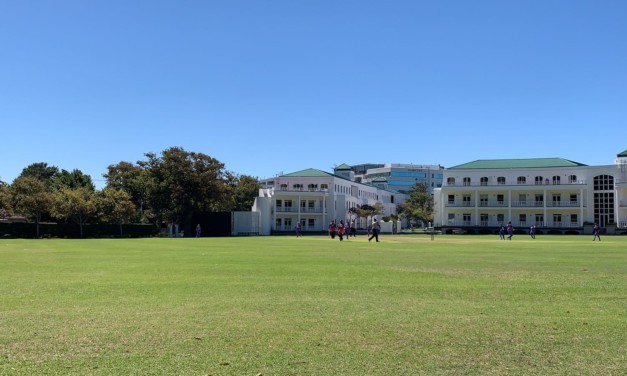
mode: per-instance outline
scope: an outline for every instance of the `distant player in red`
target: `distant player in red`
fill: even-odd
[[[332,239],[335,239],[336,233],[336,226],[334,221],[332,221],[329,226],[329,234]]]

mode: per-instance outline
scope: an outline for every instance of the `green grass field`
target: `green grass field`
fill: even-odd
[[[513,241],[500,241],[497,236],[437,236],[434,241],[423,235],[382,236],[381,243],[369,243],[364,236],[341,242],[323,237],[276,237],[98,240],[0,240],[0,375],[482,375],[627,375],[627,237],[604,237],[602,242],[592,242],[592,236],[540,236],[535,240],[516,235]]]

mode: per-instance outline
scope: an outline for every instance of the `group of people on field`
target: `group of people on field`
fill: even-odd
[[[335,239],[337,236],[341,242],[345,237],[347,241],[350,236],[356,237],[356,231],[355,222],[356,221],[352,220],[349,225],[348,220],[345,224],[342,219],[337,225],[333,219],[329,225],[328,232],[331,239]],[[369,226],[369,233],[370,237],[368,239],[370,242],[373,238],[379,243],[379,235],[381,227],[377,219],[373,217],[373,221],[371,226]]]
[[[502,223],[499,228],[499,235],[501,240],[505,240],[505,235],[507,232],[507,239],[510,240],[512,239],[514,229],[511,220],[505,227]],[[601,242],[600,233],[600,226],[596,222],[593,228],[593,242],[597,239]],[[530,226],[529,234],[532,239],[536,239],[536,225],[534,224]]]
[[[346,236],[347,241],[350,236],[356,237],[356,229],[354,220],[349,224],[347,220],[346,225],[342,219],[337,225],[334,220],[330,222],[329,229],[329,235],[333,240],[337,236],[341,242]]]

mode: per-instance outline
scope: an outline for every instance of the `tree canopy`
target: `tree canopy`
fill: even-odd
[[[260,186],[256,178],[227,171],[223,163],[204,153],[186,151],[180,147],[171,147],[159,153],[145,153],[145,159],[134,163],[124,161],[109,165],[105,174],[106,187],[97,191],[90,176],[77,169],[71,170],[60,169],[43,162],[34,163],[23,169],[21,175],[10,185],[0,182],[0,215],[6,216],[12,213],[25,215],[39,224],[43,216],[47,220],[74,221],[81,227],[85,224],[94,222],[123,224],[133,222],[151,222],[157,225],[173,221],[182,224],[185,232],[191,234],[192,226],[191,220],[195,212],[246,211],[251,209]]]
[[[415,220],[426,222],[433,222],[433,197],[429,194],[427,185],[423,183],[417,183],[410,189],[408,200],[399,206],[399,212],[406,216],[411,222]]]

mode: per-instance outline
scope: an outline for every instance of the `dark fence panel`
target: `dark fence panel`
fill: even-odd
[[[204,212],[200,213],[195,213],[192,218],[192,232],[194,232],[197,224],[201,225],[202,232],[201,237],[224,237],[232,235],[231,212]],[[195,236],[195,232],[191,234],[184,234],[187,236]]]
[[[107,224],[91,224],[83,226],[83,238],[99,238],[122,237],[149,237],[158,235],[158,228],[150,224],[126,224],[122,226],[122,234],[120,234],[120,226]],[[72,223],[40,223],[39,228],[39,237],[64,238],[80,238],[80,228],[78,224]],[[36,224],[30,222],[28,223],[0,223],[0,237],[27,238],[35,238],[37,233]]]

